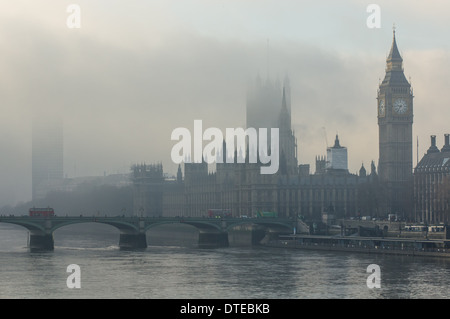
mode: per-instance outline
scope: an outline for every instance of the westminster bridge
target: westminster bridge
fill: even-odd
[[[147,247],[146,232],[152,228],[166,224],[183,224],[190,225],[198,229],[199,233],[198,243],[199,247],[224,247],[228,246],[228,232],[236,227],[247,225],[257,225],[265,230],[265,232],[274,235],[282,233],[292,233],[296,224],[295,220],[288,218],[272,218],[268,217],[254,218],[208,218],[186,217],[128,217],[124,216],[116,217],[86,217],[80,216],[70,216],[62,217],[58,216],[44,217],[17,216],[0,216],[0,222],[14,224],[22,226],[28,229],[29,233],[29,247],[31,251],[54,250],[54,245],[53,232],[62,227],[69,225],[84,223],[96,223],[107,224],[115,227],[120,231],[119,244],[120,249],[143,249]]]

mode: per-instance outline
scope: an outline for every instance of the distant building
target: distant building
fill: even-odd
[[[347,148],[341,146],[339,140],[338,135],[336,135],[335,143],[333,147],[328,147],[327,150],[327,156],[326,169],[339,170],[341,170],[345,172],[348,172],[348,167]]]
[[[268,79],[264,81],[258,76],[257,76],[254,82],[250,83],[248,87],[247,93],[246,124],[247,128],[252,127],[257,129],[260,128],[267,128],[278,127],[278,120],[280,113],[280,102],[282,99],[282,91],[280,90],[281,84],[278,82],[273,82]],[[286,101],[286,106],[290,114],[290,97]],[[288,93],[290,92],[289,83],[287,79],[284,84],[285,90],[288,86]]]
[[[299,167],[299,176],[301,177],[305,177],[310,175],[310,165],[308,164],[300,164]]]
[[[415,211],[415,220],[430,224],[434,224],[443,223],[448,224],[450,220],[450,151],[449,134],[445,134],[445,143],[441,150],[436,146],[436,136],[431,135],[431,144],[427,152],[416,166],[414,173],[414,189]]]
[[[358,175],[349,172],[347,148],[341,146],[338,135],[333,146],[326,149],[326,156],[316,156],[314,174],[310,174],[308,165],[298,164],[297,153],[297,141],[292,126],[290,83],[287,76],[282,85],[278,82],[263,81],[258,77],[250,86],[247,97],[247,127],[262,128],[279,127],[280,163],[278,173],[271,175],[260,175],[260,163],[248,163],[248,151],[241,155],[246,158],[245,163],[217,164],[215,173],[208,172],[206,163],[188,163],[184,165],[184,180],[178,177],[176,181],[163,181],[162,215],[204,216],[209,208],[230,209],[234,215],[254,216],[259,211],[275,211],[280,216],[302,216],[310,220],[321,221],[324,212],[338,218],[356,216],[369,216],[385,218],[392,213],[407,219],[414,218],[413,193],[416,197],[416,215],[427,221],[447,221],[450,194],[438,199],[438,185],[448,173],[447,145],[439,152],[430,152],[419,164],[413,178],[412,155],[413,94],[411,86],[404,74],[403,60],[398,49],[394,30],[391,48],[386,61],[385,77],[378,87],[377,98],[377,116],[379,132],[379,150],[378,173],[372,161],[370,175],[362,165]],[[145,192],[139,196],[153,196],[157,193],[139,184],[147,180],[136,177],[135,186]]]
[[[316,156],[315,161],[315,174],[324,174],[326,171],[326,157],[324,156]]]
[[[148,217],[155,216],[161,216],[163,212],[162,200],[163,198],[163,186],[164,180],[162,164],[157,164],[149,165],[144,164],[140,165],[134,165],[132,168],[133,194],[133,216],[144,216]]]
[[[269,91],[263,91],[263,85],[257,81],[256,86],[259,90],[253,91],[247,105],[247,125],[257,128],[270,125],[279,128],[280,162],[279,171],[275,174],[260,174],[261,163],[250,163],[248,151],[241,155],[246,159],[244,163],[227,163],[225,157],[223,163],[216,163],[216,172],[210,173],[206,162],[184,164],[184,180],[181,166],[178,167],[177,179],[164,179],[161,165],[137,166],[133,167],[133,175],[135,214],[149,216],[160,214],[164,216],[184,216],[197,217],[206,216],[209,209],[223,209],[230,210],[234,216],[253,216],[262,211],[277,212],[278,216],[291,217],[302,216],[310,220],[322,221],[322,214],[326,212],[338,218],[356,216],[360,213],[358,196],[359,188],[375,178],[376,173],[360,176],[348,173],[347,148],[340,145],[339,138],[336,137],[335,145],[327,149],[327,158],[323,157],[316,158],[316,172],[311,176],[308,164],[297,164],[297,142],[291,126],[290,101],[289,90],[278,88],[272,84],[265,83]],[[267,104],[272,98],[263,99],[269,93],[279,97],[278,102],[271,106],[271,110],[264,119]],[[227,156],[227,146],[224,141],[221,152],[222,156]],[[264,101],[259,109],[256,101]],[[235,160],[239,153],[235,150]],[[289,83],[287,78],[284,83]],[[274,115],[274,109],[278,114]]]
[[[379,155],[378,172],[381,182],[387,190],[386,196],[383,200],[386,208],[386,214],[391,213],[397,213],[403,217],[411,217],[413,208],[412,204],[413,200],[413,166],[412,162],[413,158],[412,128],[413,124],[413,92],[410,84],[404,75],[403,64],[403,60],[399,52],[394,31],[391,49],[386,60],[386,68],[385,76],[382,82],[379,86],[377,97],[377,108],[379,132]]]
[[[59,189],[63,184],[63,126],[62,119],[57,115],[53,114],[49,116],[34,116],[32,126],[32,200],[43,198],[51,191]]]

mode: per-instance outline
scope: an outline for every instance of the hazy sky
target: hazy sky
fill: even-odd
[[[325,126],[329,145],[338,131],[342,145],[348,147],[349,169],[355,174],[363,162],[368,169],[372,160],[378,163],[378,133],[376,103],[377,87],[385,72],[385,60],[392,42],[392,24],[396,24],[397,43],[403,57],[405,74],[411,78],[414,94],[414,141],[419,137],[420,158],[429,146],[429,136],[434,133],[441,148],[444,133],[449,133],[450,103],[450,55],[449,30],[450,2],[445,0],[419,1],[373,1],[199,0],[45,1],[41,0],[15,1],[0,0],[0,206],[31,199],[31,119],[33,110],[44,113],[60,109],[64,119],[64,171],[68,177],[128,172],[131,164],[162,161],[166,172],[175,173],[176,166],[171,162],[170,151],[175,142],[170,140],[171,131],[179,126],[193,129],[194,119],[202,119],[204,128],[211,126],[220,128],[245,126],[246,84],[258,74],[263,78],[283,79],[286,74],[290,76],[292,95],[292,120],[299,146],[299,163],[309,163],[313,171],[315,155],[326,155]],[[66,24],[68,4],[77,3],[81,9],[81,29],[69,29]],[[372,2],[381,7],[381,29],[368,29],[366,8]],[[416,162],[416,146],[414,142],[414,166]]]

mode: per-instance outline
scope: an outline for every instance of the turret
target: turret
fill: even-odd
[[[362,177],[366,177],[366,170],[364,166],[364,165],[363,163],[359,171],[359,176]]]
[[[436,137],[435,135],[431,135],[431,144],[427,152],[427,154],[434,153],[439,153],[439,150],[436,145]]]
[[[371,171],[370,175],[373,176],[377,174],[376,171],[376,169],[374,161],[372,159],[371,166]]]
[[[393,39],[391,49],[386,61],[387,63],[387,67],[386,71],[392,71],[390,70],[399,71],[403,71],[402,66],[403,59],[402,58],[399,52],[396,41],[395,34],[395,30],[394,28],[393,35]]]
[[[291,129],[291,121],[290,114],[287,107],[286,96],[285,89],[283,86],[282,104],[280,113],[279,118],[279,129],[290,133]]]
[[[182,175],[181,166],[179,163],[177,174],[177,182],[180,183],[182,182]]]
[[[441,150],[441,152],[450,152],[450,143],[449,138],[450,140],[450,136],[449,134],[445,134],[444,136],[445,140],[445,143]]]

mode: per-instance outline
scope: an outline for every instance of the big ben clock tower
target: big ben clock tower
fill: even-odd
[[[412,203],[412,182],[413,178],[412,171],[413,149],[412,135],[413,113],[413,95],[411,86],[404,74],[402,64],[403,60],[399,52],[396,41],[394,28],[392,47],[386,61],[386,75],[379,87],[377,99],[377,106],[379,133],[379,163],[378,168],[380,180],[383,184],[385,192],[385,202],[387,213],[398,213],[405,218],[411,213]]]

